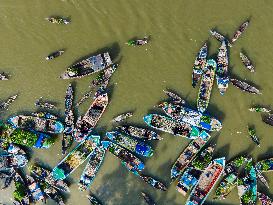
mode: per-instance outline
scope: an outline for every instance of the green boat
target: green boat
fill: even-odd
[[[252,163],[252,161],[249,161],[246,166],[245,168],[245,172],[243,177],[239,177],[237,181],[238,187],[238,193],[240,200],[240,204],[243,205],[255,204],[257,199],[257,177],[255,169]]]
[[[224,177],[219,184],[219,185],[216,190],[214,199],[225,199],[232,190],[234,188],[237,186],[237,180],[239,172],[239,170],[244,163],[247,162],[248,159],[242,156],[236,158],[226,165],[224,173]]]
[[[214,150],[214,146],[209,146],[198,155],[196,157],[188,167],[184,170],[183,174],[180,178],[176,187],[177,191],[181,193],[184,196],[186,196],[188,192],[192,190],[193,186],[194,188],[204,170],[211,162],[212,160],[212,155]]]
[[[147,144],[145,142],[139,141],[131,137],[117,131],[112,131],[114,132],[107,132],[106,135],[108,138],[109,139],[115,143],[116,143],[132,152],[134,152],[145,157],[151,157],[153,154],[153,149]]]
[[[203,113],[207,109],[210,99],[211,92],[214,80],[215,74],[216,69],[217,65],[215,61],[216,60],[210,59],[207,62],[206,69],[202,76],[200,87],[198,95],[197,104],[197,110]]]
[[[69,176],[75,169],[79,166],[94,152],[97,145],[93,142],[92,137],[92,135],[86,138],[71,151],[52,171],[54,180],[62,180]]]
[[[258,171],[263,172],[268,172],[273,171],[273,158],[269,158],[267,159],[261,160],[256,163],[255,167]]]
[[[199,136],[199,137],[193,140],[184,150],[178,158],[172,167],[171,172],[171,180],[174,180],[178,178],[183,172],[183,171],[189,164],[202,148],[208,141],[210,138],[211,137],[207,132],[203,131],[202,131]]]
[[[260,141],[256,134],[256,130],[254,128],[250,128],[249,126],[248,131],[248,133],[252,141],[259,147],[260,147]]]
[[[180,123],[168,117],[162,115],[154,114],[149,114],[143,117],[144,121],[148,126],[149,126],[155,129],[169,133],[174,135],[177,136],[185,137],[190,139],[194,139],[198,137],[198,135],[192,135],[193,126],[187,123]],[[195,128],[193,129],[197,130],[199,129]]]

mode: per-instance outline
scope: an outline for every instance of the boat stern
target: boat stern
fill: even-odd
[[[10,117],[7,121],[7,123],[11,125],[13,129],[14,128],[18,128],[19,127],[18,123],[19,125],[18,120],[19,122],[19,116],[12,116],[14,117]]]

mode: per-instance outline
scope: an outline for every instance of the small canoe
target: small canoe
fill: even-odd
[[[206,70],[202,76],[200,87],[197,100],[197,107],[198,111],[203,112],[207,109],[210,99],[211,92],[214,80],[216,67],[217,67],[215,60],[211,59],[210,59],[207,61]]]
[[[228,65],[229,63],[227,46],[225,41],[223,41],[218,53],[217,58],[217,59],[216,78],[219,91],[221,95],[224,95],[228,87],[229,82],[228,69]]]
[[[250,72],[255,72],[255,69],[253,65],[247,56],[241,52],[240,53],[240,57],[242,62],[245,66]]]
[[[198,53],[195,60],[193,67],[192,76],[192,87],[194,87],[195,88],[197,84],[200,80],[203,73],[206,67],[207,57],[208,52],[207,43],[205,43],[201,48]]]
[[[117,116],[112,120],[112,122],[117,123],[122,122],[129,118],[133,116],[133,113],[131,112],[126,112],[128,113],[124,113]]]
[[[51,119],[37,117],[24,115],[19,115],[17,116],[11,117],[6,121],[14,128],[19,128],[31,130],[35,130],[41,132],[56,134],[62,133],[64,129],[64,128],[63,124],[59,121]]]
[[[271,111],[271,110],[264,107],[258,106],[254,106],[256,107],[252,107],[248,110],[252,112],[263,113],[270,113]]]
[[[154,114],[149,114],[143,117],[144,121],[148,126],[149,126],[155,129],[172,134],[176,136],[187,137],[185,138],[194,139],[197,137],[191,135],[192,129],[193,129],[192,126],[187,123],[179,123],[175,121],[168,117],[162,115]]]
[[[267,159],[261,160],[256,163],[255,167],[258,171],[263,172],[269,172],[273,171],[273,158],[269,158]]]
[[[9,80],[9,77],[11,77],[3,72],[1,73],[0,74],[0,80]]]
[[[257,176],[257,177],[262,183],[264,185],[269,189],[269,187],[270,189],[269,184],[266,179],[262,174],[263,173],[255,168]]]
[[[203,131],[202,131],[199,136],[199,137],[193,140],[184,150],[180,155],[176,161],[173,165],[171,171],[171,180],[173,181],[177,179],[182,174],[184,170],[191,162],[198,153],[202,148],[208,141],[210,139],[210,135],[207,132]]]
[[[221,42],[226,41],[228,46],[231,47],[232,47],[232,45],[226,37],[225,37],[221,34],[215,30],[210,30],[210,34],[214,37],[216,37],[214,38]]]
[[[91,91],[86,92],[80,99],[77,103],[76,106],[77,107],[81,105],[83,103],[89,98],[92,96],[93,90],[89,90]]]
[[[62,79],[83,78],[81,77],[87,76],[100,71],[108,67],[112,64],[112,61],[108,52],[105,53],[96,55],[97,56],[92,56],[79,62],[74,64],[68,68],[67,69],[61,76]]]
[[[8,110],[8,107],[11,106],[9,105],[13,103],[18,96],[17,94],[15,95],[14,95],[10,97],[6,100],[0,103],[0,110]]]
[[[130,171],[137,175],[138,175],[139,172],[143,170],[145,165],[144,164],[140,159],[124,148],[116,144],[109,141],[102,141],[102,146],[121,160],[122,164]]]
[[[242,24],[241,24],[239,28],[235,33],[232,39],[231,38],[231,43],[234,44],[234,43],[242,34],[247,28],[249,25],[249,21],[248,20],[246,21]]]
[[[41,201],[45,201],[45,195],[43,191],[41,189],[39,183],[35,180],[34,179],[34,178],[30,176],[26,176],[26,183],[30,192],[31,197],[34,202]]]
[[[224,170],[225,164],[225,158],[223,157],[224,158],[219,158],[212,161],[210,164],[204,171],[201,175],[195,187],[190,194],[190,195],[187,200],[186,205],[191,205],[196,204],[201,205],[203,204],[215,185],[219,179]]]
[[[173,92],[167,90],[163,90],[163,91],[174,103],[181,104],[185,104],[186,103],[185,100],[183,100],[180,96]]]
[[[84,138],[90,134],[104,112],[108,104],[108,97],[107,93],[99,96],[95,99],[91,105],[88,110],[83,117],[80,117],[77,121],[73,134],[74,139],[78,142],[82,141]]]
[[[94,87],[102,85],[104,82],[108,81],[116,70],[118,66],[117,64],[112,64],[111,66],[101,71],[101,73],[97,76],[95,80],[92,81],[90,87]]]
[[[141,141],[139,141],[131,137],[117,131],[112,131],[114,132],[107,132],[106,134],[107,138],[114,142],[115,143],[129,150],[130,151],[145,157],[151,157],[153,154],[153,149],[147,144]]]
[[[60,56],[64,53],[64,50],[58,50],[60,51],[56,51],[54,52],[49,54],[46,58],[46,60],[51,60]]]
[[[150,176],[145,175],[141,174],[140,173],[140,178],[144,180],[143,181],[155,188],[162,191],[166,191],[167,189],[167,188],[163,183],[156,179]]]
[[[97,145],[93,142],[92,137],[92,135],[84,139],[80,144],[79,144],[62,160],[58,164],[52,171],[53,177],[56,180],[63,180],[76,170],[76,168],[86,161],[94,152]]]
[[[98,171],[102,164],[105,154],[105,150],[102,148],[97,147],[93,154],[91,156],[81,176],[78,184],[80,192],[88,189],[91,185]]]
[[[250,128],[249,126],[248,131],[248,133],[252,141],[259,147],[260,147],[260,141],[256,134],[256,130],[254,128]]]
[[[51,23],[56,24],[64,24],[65,25],[70,23],[71,21],[69,19],[57,16],[53,16],[55,17],[52,17],[44,18]]]
[[[214,150],[214,146],[210,146],[205,149],[198,155],[196,157],[192,162],[185,170],[180,178],[178,183],[176,187],[177,191],[181,193],[184,196],[186,196],[188,192],[192,190],[192,189],[197,183],[204,169],[211,163],[212,159],[212,155]]]
[[[210,116],[206,114],[204,114],[180,104],[175,104],[171,102],[164,102],[159,105],[167,115],[177,122],[183,122],[202,129],[210,131],[219,131],[222,127],[222,125],[220,121],[215,118]]]
[[[157,205],[155,203],[151,198],[151,197],[146,194],[147,193],[141,192],[142,196],[147,204],[148,205]]]
[[[252,86],[247,83],[243,81],[241,81],[237,79],[230,79],[231,83],[236,87],[243,91],[253,94],[262,94],[258,89],[253,86]]]
[[[148,43],[149,41],[149,37],[147,37],[145,36],[144,38],[140,39],[135,39],[129,40],[126,44],[130,46],[142,46]]]
[[[40,108],[47,109],[56,109],[56,106],[53,104],[49,102],[45,101],[42,100],[43,97],[41,97],[37,100],[36,100],[34,104],[35,104],[35,106]]]
[[[153,131],[145,128],[135,127],[137,126],[122,125],[124,126],[118,126],[117,129],[121,131],[130,136],[132,136],[138,139],[145,140],[161,140],[162,138],[161,139],[160,135]]]

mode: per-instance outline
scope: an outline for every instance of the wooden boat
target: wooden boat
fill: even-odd
[[[228,69],[229,60],[228,57],[228,53],[226,43],[227,42],[223,41],[218,53],[217,58],[217,59],[216,78],[218,87],[219,90],[221,95],[224,95],[228,87],[229,82]]]
[[[149,40],[149,37],[146,36],[142,39],[135,39],[129,40],[126,44],[130,46],[141,46],[147,44]]]
[[[208,52],[207,43],[205,43],[201,48],[198,53],[195,59],[194,66],[193,64],[192,79],[192,87],[194,87],[195,88],[197,84],[200,80],[203,73],[206,67],[207,57]]]
[[[191,139],[193,139],[197,137],[191,135],[192,127],[187,123],[179,123],[175,121],[168,117],[162,115],[154,114],[149,114],[143,117],[144,121],[148,126],[161,131],[167,132],[174,135],[184,137]]]
[[[109,141],[102,141],[102,146],[110,152],[120,159],[123,165],[130,171],[136,174],[144,169],[144,164],[140,159],[135,156],[130,152],[122,147]]]
[[[248,110],[252,112],[265,113],[270,113],[271,111],[271,110],[264,107],[258,106],[254,106],[256,107],[252,107]]]
[[[49,184],[53,187],[61,191],[65,192],[69,192],[69,188],[67,184],[62,180],[58,180],[54,179],[51,171],[40,166],[36,165],[31,165],[29,168],[30,172],[37,178],[43,181],[44,181]]]
[[[193,186],[194,188],[199,179],[204,169],[211,163],[212,159],[212,155],[214,150],[214,146],[210,146],[204,150],[198,155],[196,157],[185,170],[180,178],[176,187],[177,191],[181,193],[182,195],[186,196],[188,192],[192,190]]]
[[[243,91],[248,92],[252,94],[262,94],[258,89],[253,86],[252,86],[245,82],[241,81],[237,79],[230,79],[231,83],[236,87]]]
[[[111,121],[117,123],[124,121],[129,118],[133,116],[133,113],[131,112],[126,112],[128,113],[124,113],[117,116]]]
[[[45,19],[50,22],[56,24],[65,24],[63,25],[68,24],[70,23],[70,20],[69,19],[57,16],[53,16],[55,17],[51,17],[45,18]]]
[[[0,170],[5,170],[13,168],[18,168],[26,166],[28,162],[26,155],[19,154],[13,155],[15,154],[4,153],[2,154],[0,154]]]
[[[250,72],[255,72],[255,69],[253,65],[247,56],[241,52],[240,53],[240,57],[242,62],[245,66]]]
[[[26,183],[30,192],[31,197],[34,202],[41,201],[45,201],[45,195],[43,191],[41,189],[39,183],[35,181],[33,177],[29,176],[26,176]]]
[[[51,60],[60,56],[64,53],[64,50],[60,50],[56,51],[52,53],[49,54],[46,58],[46,60]]]
[[[173,92],[167,90],[163,90],[164,93],[170,98],[171,98],[171,99],[174,103],[181,104],[185,104],[186,103],[185,100],[183,100],[180,96]]]
[[[3,72],[1,73],[0,74],[0,80],[9,80],[9,76]]]
[[[193,140],[184,150],[180,155],[172,167],[171,172],[171,179],[172,181],[176,179],[182,174],[184,169],[187,167],[197,154],[207,142],[210,138],[210,136],[207,132],[203,131],[202,131],[199,136],[199,137]]]
[[[147,204],[148,205],[157,205],[155,203],[151,198],[151,197],[146,194],[147,193],[141,192],[142,196]]]
[[[240,25],[239,29],[236,31],[232,39],[231,40],[232,45],[242,34],[247,28],[249,26],[249,22],[247,19],[247,21]]]
[[[92,96],[93,91],[91,90],[89,91],[83,95],[77,103],[76,105],[77,107],[83,103],[89,98]]]
[[[190,195],[187,200],[186,205],[191,205],[195,204],[202,205],[219,179],[224,169],[225,165],[225,158],[223,157],[224,158],[219,158],[212,161],[211,163],[204,171],[201,175],[195,187],[192,191]]]
[[[22,115],[18,115],[18,116],[11,117],[6,121],[14,128],[19,128],[31,130],[35,130],[41,132],[49,133],[58,134],[63,132],[64,128],[63,124],[59,121],[51,119],[37,117],[31,116]]]
[[[81,176],[78,184],[80,192],[88,189],[91,185],[102,163],[105,155],[105,151],[103,148],[97,147],[94,152],[94,154],[92,154]]]
[[[121,126],[118,126],[117,129],[121,131],[130,136],[132,136],[138,139],[147,140],[161,140],[162,138],[161,139],[160,135],[153,131],[145,128],[136,127],[134,126],[125,125]]]
[[[266,195],[260,192],[257,192],[258,197],[259,201],[260,199],[261,205],[273,205],[273,200]]]
[[[14,95],[10,97],[6,100],[0,103],[0,110],[8,110],[8,107],[11,106],[9,105],[13,103],[18,96],[17,94],[15,95]]]
[[[224,177],[220,182],[215,192],[215,196],[214,199],[225,199],[229,194],[232,190],[234,188],[237,186],[237,180],[239,172],[240,167],[246,162],[247,162],[248,159],[242,156],[236,158],[226,165],[224,172]]]
[[[221,42],[226,41],[228,46],[231,47],[232,47],[232,45],[226,37],[225,37],[221,34],[215,30],[210,30],[210,34],[214,37],[219,41]]]
[[[254,128],[250,128],[249,126],[248,131],[248,133],[252,141],[259,147],[260,147],[260,141],[256,134],[256,132]]]
[[[85,76],[87,76],[100,71],[108,67],[112,64],[112,61],[108,52],[107,53],[99,54],[95,56],[92,56],[75,64],[74,64],[68,68],[67,69],[61,76],[62,79],[81,78]]]
[[[269,125],[273,126],[273,115],[271,114],[267,115],[262,116],[262,121]]]
[[[38,107],[46,109],[54,109],[57,107],[55,105],[49,102],[45,101],[42,100],[43,97],[40,97],[39,99],[35,101],[35,106]]]
[[[153,154],[153,149],[148,145],[143,142],[137,140],[130,137],[125,134],[121,133],[117,131],[112,131],[114,132],[107,132],[106,134],[107,138],[114,142],[115,143],[129,150],[130,151],[145,157],[151,157]]]
[[[84,138],[90,134],[92,130],[96,125],[98,121],[102,115],[106,108],[108,104],[108,98],[107,93],[105,94],[103,94],[97,97],[91,105],[88,110],[84,116],[79,118],[77,121],[73,134],[74,139],[78,142],[82,141]]]
[[[257,162],[255,166],[256,170],[260,171],[261,172],[268,172],[273,171],[273,158],[269,158],[267,159],[261,160]]]
[[[206,70],[202,77],[199,92],[197,102],[197,107],[198,111],[203,112],[207,109],[209,102],[212,88],[214,80],[216,67],[217,66],[216,62],[212,59],[210,59],[207,61]]]
[[[27,186],[21,175],[17,172],[16,173],[14,179],[14,181],[15,189],[13,193],[14,199],[20,205],[29,205],[30,203],[29,194]]]
[[[0,187],[1,190],[3,190],[9,187],[10,187],[11,184],[14,179],[16,172],[13,168],[9,170],[0,171],[0,184],[4,186]]]
[[[220,121],[208,115],[199,112],[182,105],[178,104],[173,104],[172,102],[168,103],[169,102],[164,102],[159,105],[167,115],[177,122],[186,123],[199,128],[210,131],[219,131],[222,127],[222,125]]]
[[[167,188],[163,183],[158,180],[153,178],[153,177],[141,174],[139,174],[140,178],[144,180],[143,181],[155,188],[162,191],[166,191],[167,189]]]
[[[103,205],[98,201],[99,200],[94,197],[95,196],[90,195],[85,196],[87,197],[91,204],[92,205]]]
[[[240,200],[240,204],[243,205],[255,204],[256,203],[257,195],[257,185],[256,172],[254,166],[252,166],[252,161],[249,161],[245,168],[245,170],[244,177],[239,177],[237,182],[238,184],[238,193]]]
[[[54,168],[52,172],[53,174],[53,178],[56,180],[62,180],[69,176],[72,172],[86,160],[94,152],[97,145],[92,141],[92,135],[84,139],[80,144],[79,144]]]
[[[73,105],[74,92],[73,89],[71,82],[67,88],[65,98],[65,124],[64,122],[65,128],[63,133],[62,144],[62,154],[65,154],[68,149],[70,148],[73,142],[73,140],[72,136],[74,128],[74,122]]]
[[[106,89],[108,85],[110,80],[106,80],[108,81],[103,82],[101,86],[97,89],[93,97],[93,99],[97,98],[98,96],[103,94],[106,93]]]
[[[256,169],[255,167],[256,174],[258,178],[262,183],[264,185],[269,189],[270,188],[268,183],[265,177],[263,176],[261,171]]]
[[[101,72],[96,78],[96,79],[92,81],[90,87],[94,87],[98,86],[102,84],[106,81],[108,81],[116,70],[116,69],[118,65],[116,64],[112,64],[111,66],[101,71]]]

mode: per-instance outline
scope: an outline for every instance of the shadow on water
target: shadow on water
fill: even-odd
[[[84,56],[81,58],[73,62],[75,63],[71,64],[73,65],[79,62],[88,58],[89,57],[93,56],[107,52],[109,52],[110,55],[113,62],[115,61],[115,59],[119,56],[120,52],[120,47],[118,43],[116,42],[115,42],[111,44],[100,49],[99,49],[96,51],[85,56]]]
[[[96,191],[92,192],[104,203],[102,204],[110,204],[110,203],[107,202],[112,202],[111,204],[114,204],[126,205],[129,203],[127,202],[132,202],[132,200],[136,195],[140,194],[140,190],[142,186],[141,183],[134,183],[130,182],[129,172],[124,166],[120,165],[119,166],[113,173],[107,174],[102,178],[102,183],[103,185],[99,187]],[[131,204],[134,205],[140,204],[138,203],[136,204]]]
[[[169,160],[160,166],[157,170],[157,175],[160,176],[169,176],[167,177],[164,179],[163,178],[165,185],[166,183],[166,185],[171,183],[170,172],[171,169],[173,164],[174,164],[175,160],[169,159]]]
[[[227,144],[223,146],[215,151],[214,154],[215,158],[221,157],[226,156],[224,157],[228,158],[230,148],[230,144]]]
[[[213,113],[214,116],[221,121],[223,121],[225,119],[225,115],[224,112],[223,112],[219,109],[217,105],[210,103],[206,112],[207,113]]]
[[[273,146],[270,146],[267,150],[267,151],[259,155],[258,154],[257,161],[259,161],[265,159],[272,158],[273,156],[272,152],[273,154]]]
[[[237,154],[236,156],[242,156],[251,157],[250,153],[256,148],[256,145],[254,144],[250,144],[247,149],[244,150]]]

